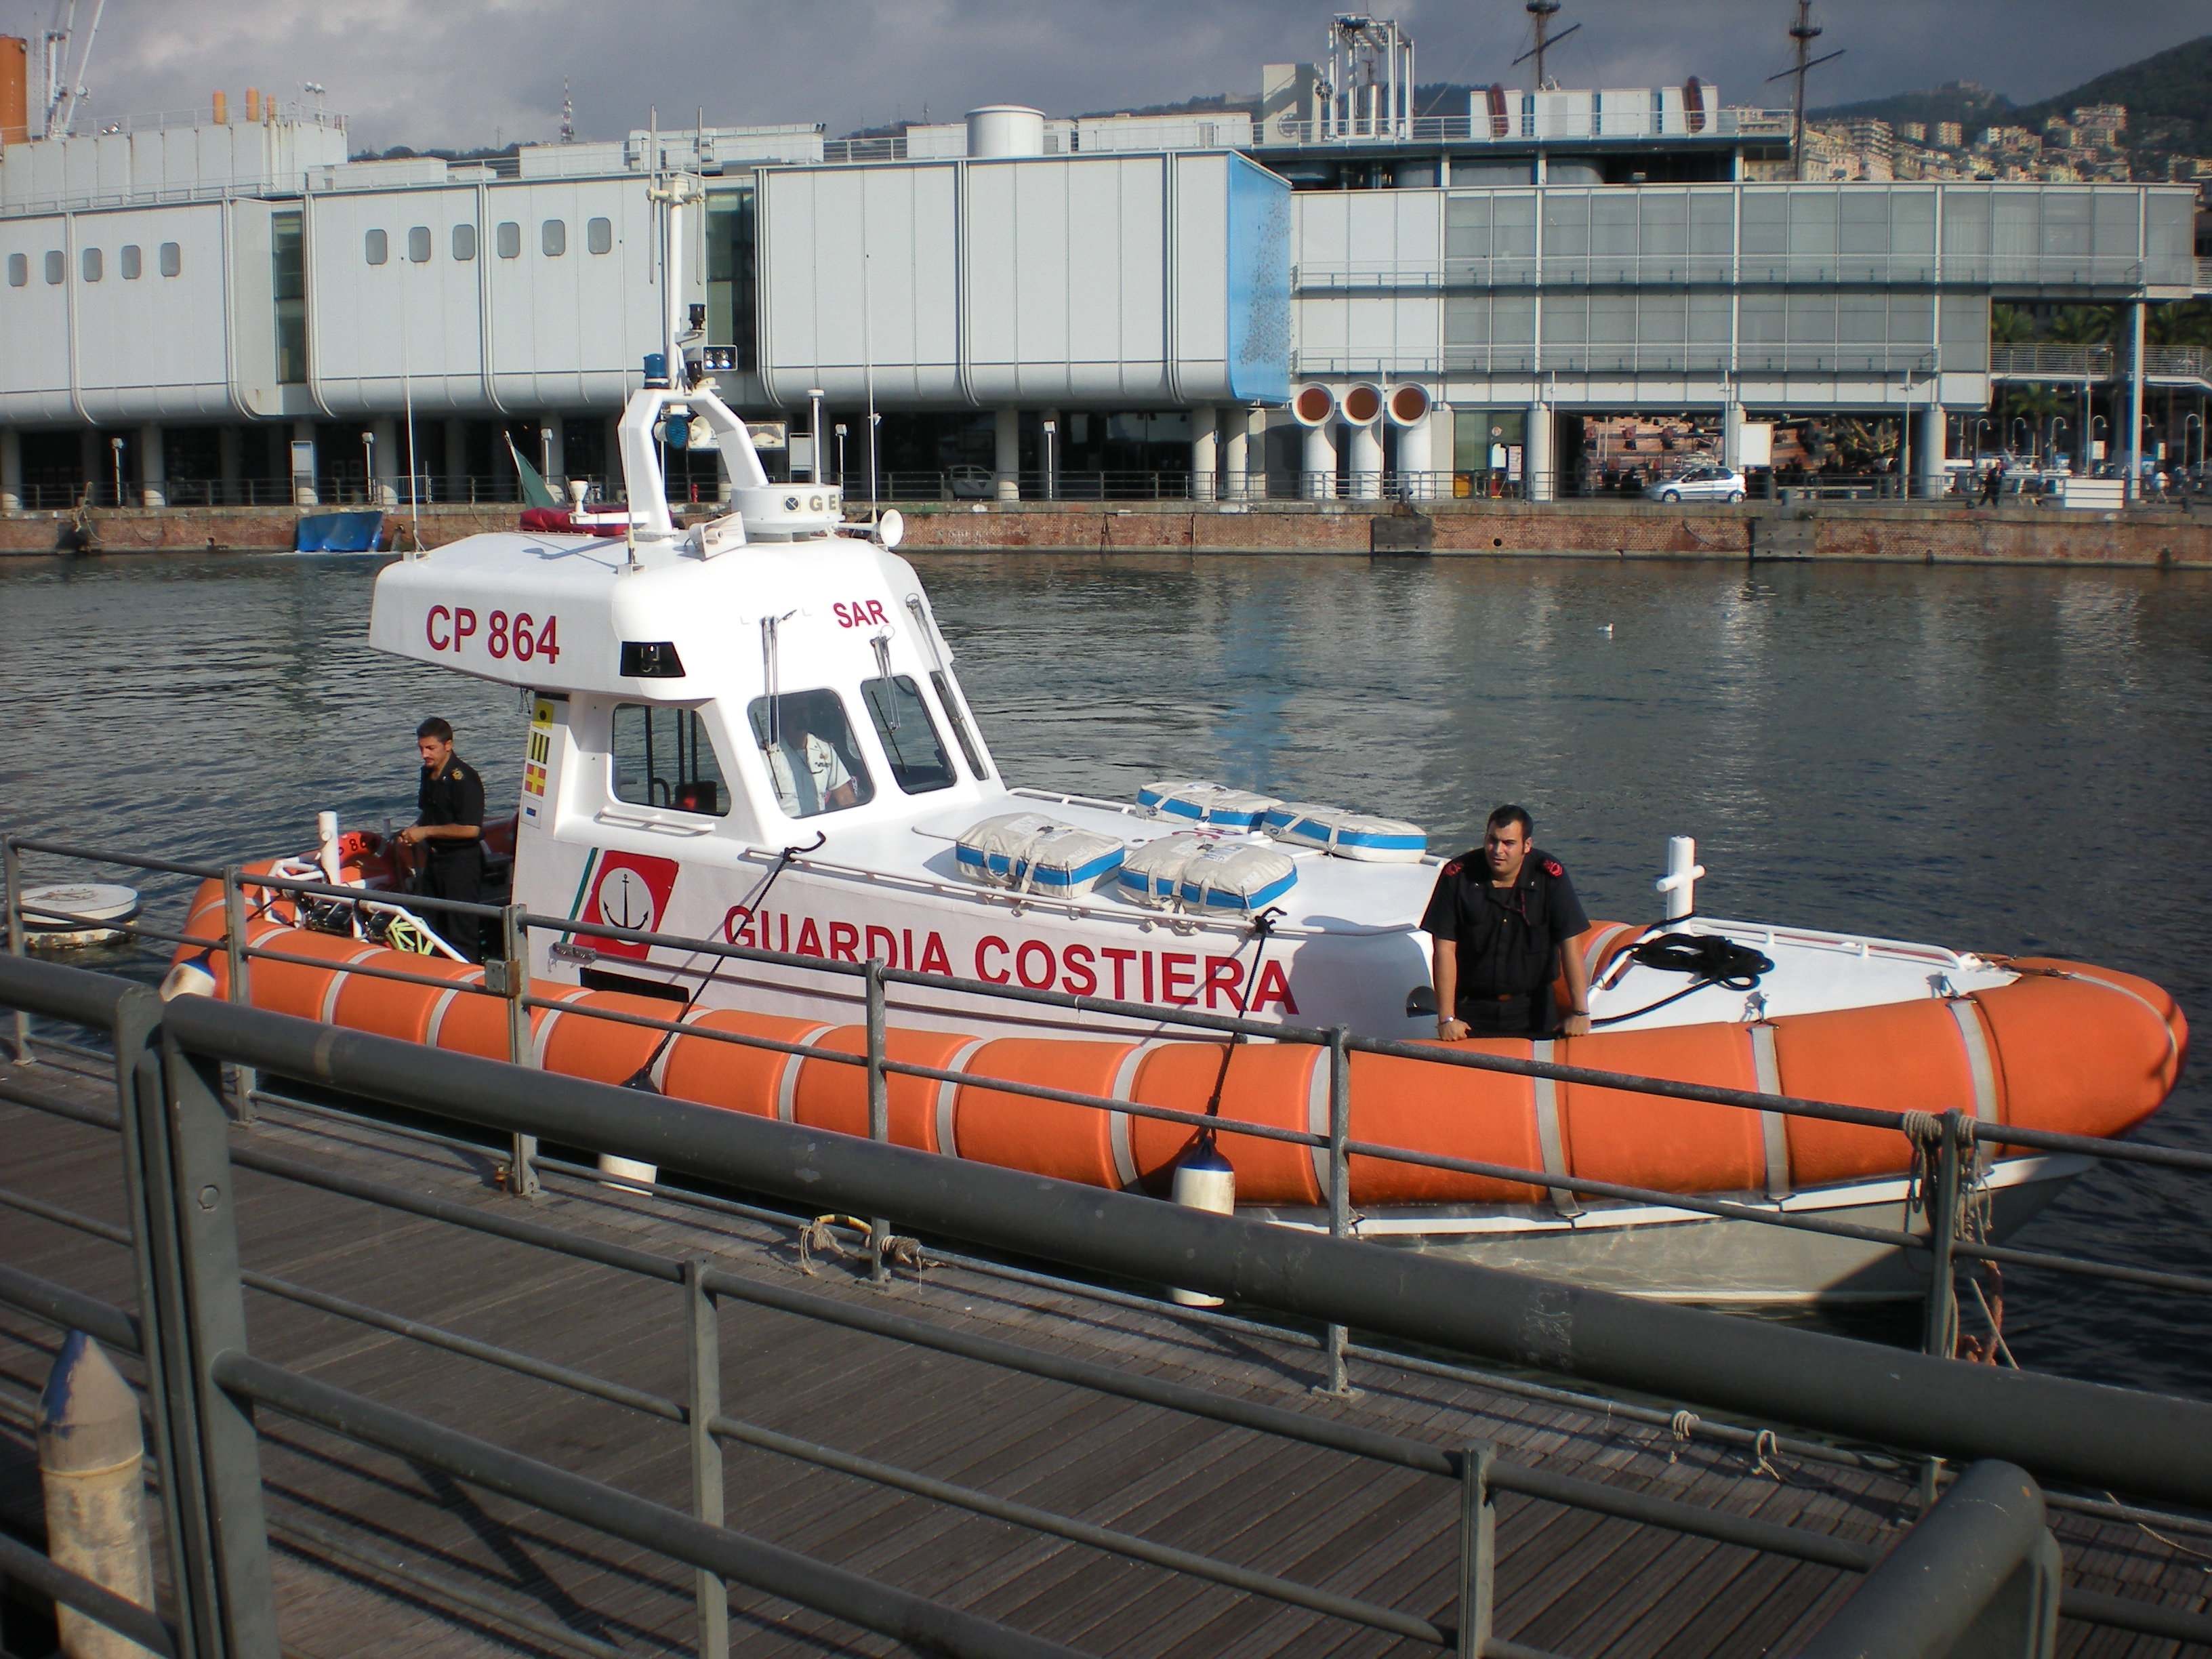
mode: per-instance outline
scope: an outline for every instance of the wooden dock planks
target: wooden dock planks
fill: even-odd
[[[1450,1483],[725,1299],[720,1313],[723,1410],[731,1416],[944,1480],[1452,1625],[1457,1620],[1457,1487]],[[800,1276],[789,1228],[559,1179],[526,1211],[488,1186],[489,1158],[279,1108],[240,1140],[337,1170],[678,1257],[703,1254],[728,1272],[1450,1445],[1487,1440],[1511,1459],[1882,1545],[1911,1521],[1907,1480],[1826,1464],[1784,1464],[1779,1481],[1735,1451],[1613,1417],[1463,1382],[1355,1363],[1356,1400],[1313,1395],[1318,1356],[1297,1342],[944,1265],[881,1291],[844,1261]],[[725,1451],[727,1525],[1099,1654],[1410,1653],[1434,1649],[735,1444]],[[679,1289],[241,1169],[237,1185],[247,1266],[679,1402],[686,1374]],[[264,1413],[262,1462],[272,1519],[305,1518],[626,1652],[689,1651],[694,1629],[690,1569]],[[1508,1495],[1499,1500],[1498,1634],[1571,1655],[1756,1654],[1808,1632],[1855,1581],[1848,1575]],[[677,1425],[249,1290],[250,1339],[261,1356],[665,1503],[689,1507],[684,1431]],[[285,1641],[302,1654],[574,1650],[477,1615],[462,1616],[281,1539],[275,1558]],[[122,1220],[118,1143],[111,1132],[1,1103],[0,1183],[110,1223]],[[0,1208],[0,1258],[128,1306],[136,1304],[127,1251],[12,1208]],[[2092,1587],[2203,1595],[2196,1565],[2132,1528],[2065,1518],[2061,1535]],[[892,1651],[890,1643],[740,1587],[732,1593],[732,1651],[748,1656]],[[94,1068],[0,1066],[0,1103],[26,1097],[112,1110],[112,1088]],[[0,1401],[26,1406],[42,1380],[53,1333],[0,1315]],[[25,1511],[19,1418],[0,1412],[0,1518],[21,1528]],[[2067,1624],[2065,1652],[2172,1652]]]

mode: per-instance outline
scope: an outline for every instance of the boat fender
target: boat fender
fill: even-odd
[[[1171,1199],[1176,1204],[1224,1215],[1232,1214],[1235,1207],[1235,1176],[1233,1168],[1218,1149],[1210,1133],[1202,1134],[1177,1162],[1172,1179]],[[1223,1306],[1224,1298],[1207,1292],[1176,1287],[1170,1289],[1171,1299],[1178,1305],[1200,1309]]]
[[[204,952],[179,959],[161,981],[158,993],[160,1000],[165,1003],[185,996],[213,996],[217,989],[217,982],[211,969],[211,957]]]

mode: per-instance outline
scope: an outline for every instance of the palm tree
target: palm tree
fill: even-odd
[[[2110,343],[2115,337],[2118,319],[2112,307],[2069,306],[2058,308],[2051,320],[2047,337],[2059,343],[2086,345]]]
[[[2025,343],[2035,338],[2034,319],[2025,307],[2013,304],[1996,303],[1990,308],[1990,338],[1995,343]]]

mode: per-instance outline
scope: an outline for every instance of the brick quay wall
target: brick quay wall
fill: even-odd
[[[1347,502],[1194,505],[1188,503],[927,503],[904,507],[909,553],[1012,551],[1078,554],[1311,554],[1878,561],[1900,562],[2212,568],[2212,514],[2165,507],[2106,514],[2021,505],[1983,509],[1956,504],[1683,506],[1581,501],[1539,504],[1479,501],[1382,508]],[[289,507],[183,507],[0,514],[0,556],[289,550],[300,510]],[[425,507],[421,518],[423,543],[433,547],[473,533],[514,527],[518,509],[510,505]],[[404,543],[410,520],[396,514],[388,520]]]

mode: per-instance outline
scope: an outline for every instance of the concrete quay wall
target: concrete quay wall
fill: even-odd
[[[2212,515],[2159,507],[2122,515],[2020,506],[1979,509],[1956,504],[1704,507],[1590,501],[1536,504],[1484,501],[1380,510],[1352,503],[1111,504],[1054,502],[923,504],[906,509],[907,549],[916,555],[1008,550],[1095,555],[1245,553],[1805,560],[2212,568]],[[102,510],[0,514],[0,556],[289,550],[299,509],[276,507]],[[514,526],[518,508],[503,505],[428,507],[420,520],[425,545]],[[409,535],[407,516],[392,516],[395,534]]]

